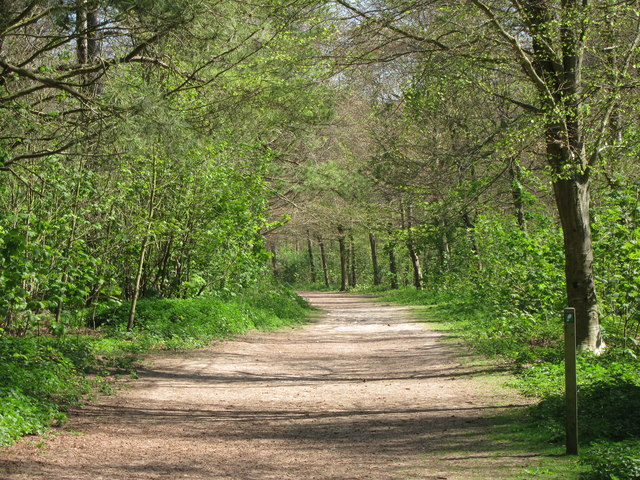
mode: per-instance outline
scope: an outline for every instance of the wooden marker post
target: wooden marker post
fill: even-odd
[[[576,341],[575,312],[575,308],[566,308],[564,311],[565,343],[565,391],[566,413],[566,451],[567,455],[578,455],[578,422],[577,399],[577,380],[576,357]]]

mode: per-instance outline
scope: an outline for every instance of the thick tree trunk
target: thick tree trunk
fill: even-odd
[[[547,153],[550,164],[558,174],[553,183],[554,194],[562,227],[564,243],[566,287],[568,306],[576,309],[576,339],[579,350],[600,352],[604,347],[600,331],[598,308],[593,267],[593,251],[590,218],[590,185],[589,170],[584,160],[585,150],[580,141],[581,137],[579,125],[574,124],[573,128],[577,135],[570,137],[573,141],[568,149],[560,140],[563,130],[556,125],[549,125],[547,136]],[[562,167],[571,165],[570,172],[561,172]]]
[[[328,264],[325,246],[322,237],[318,236],[317,238],[320,251],[322,268],[323,270],[323,276],[325,287],[329,288],[330,284],[328,268]]]
[[[577,342],[580,349],[597,352],[604,347],[601,339],[593,274],[593,255],[589,214],[589,171],[591,167],[587,159],[583,125],[585,110],[581,79],[587,37],[592,24],[589,20],[590,2],[583,0],[564,0],[558,3],[530,0],[514,2],[526,28],[526,41],[532,48],[523,47],[510,32],[512,28],[501,25],[496,11],[483,2],[473,0],[475,4],[485,13],[500,35],[508,39],[523,71],[538,91],[541,101],[540,112],[546,131],[547,160],[552,169],[554,194],[563,230],[565,255],[566,288],[569,306],[576,309]],[[594,161],[598,152],[593,152]],[[609,118],[604,115],[603,123]]]
[[[568,305],[576,309],[576,342],[580,350],[599,352],[604,348],[600,331],[593,267],[593,252],[590,221],[590,168],[587,157],[583,124],[582,87],[581,77],[584,53],[585,24],[577,23],[585,12],[586,4],[583,0],[564,0],[563,5],[563,22],[560,29],[562,60],[560,73],[549,68],[550,62],[541,64],[546,76],[555,80],[553,96],[546,96],[546,107],[549,112],[562,108],[556,117],[547,119],[547,159],[554,172],[553,185],[555,198],[563,230],[565,261],[566,288]],[[538,52],[543,48],[536,47]]]
[[[377,286],[381,284],[381,277],[377,254],[377,244],[375,235],[373,232],[369,232],[369,237],[371,252],[372,263],[373,275],[373,285]]]
[[[310,269],[311,279],[312,283],[316,283],[317,279],[316,269],[315,264],[313,252],[311,236],[309,231],[307,231],[307,246],[308,254]]]
[[[339,252],[340,254],[341,276],[341,284],[340,291],[346,291],[348,284],[348,256],[346,246],[344,228],[343,226],[338,226],[337,231],[338,229]]]
[[[576,340],[579,350],[598,351],[604,347],[600,333],[598,313],[598,307],[593,269],[593,254],[589,213],[589,183],[588,179],[562,179],[554,182],[554,192],[562,225],[564,238],[566,286],[568,305],[576,309]]]

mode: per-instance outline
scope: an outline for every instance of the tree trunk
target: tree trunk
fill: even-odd
[[[371,252],[372,263],[373,275],[373,285],[377,286],[381,284],[381,275],[379,266],[378,262],[377,251],[377,244],[375,235],[373,232],[369,232],[369,237]]]
[[[152,169],[149,187],[149,197],[147,213],[147,223],[146,230],[141,247],[137,270],[133,288],[131,304],[127,328],[131,332],[134,326],[136,313],[137,303],[140,293],[140,289],[142,277],[144,270],[146,256],[151,237],[151,230],[155,212],[155,201],[157,190],[157,168],[156,159],[154,155],[152,163]]]
[[[321,261],[323,272],[323,276],[325,287],[329,288],[330,286],[327,257],[325,246],[322,237],[318,236],[317,238],[321,256]]]
[[[349,281],[349,286],[354,289],[357,285],[357,277],[356,256],[355,243],[354,239],[353,234],[349,234],[349,264],[350,268]]]
[[[78,64],[85,65],[89,63],[89,46],[88,35],[89,25],[87,7],[87,0],[77,0],[76,5],[76,22],[77,38],[76,42],[77,58]]]
[[[511,190],[517,224],[521,231],[526,231],[526,223],[524,207],[524,189],[522,185],[522,169],[517,159],[513,159],[510,163],[509,168],[509,172],[511,179]]]
[[[132,331],[134,326],[138,299],[139,298],[141,282],[148,245],[148,236],[145,236],[142,243],[141,248],[136,275],[134,282],[130,309],[128,323],[127,327],[128,331]]]
[[[391,240],[386,246],[387,251],[389,260],[390,284],[392,289],[399,289],[398,272],[395,245]]]
[[[438,253],[440,265],[440,268],[442,272],[448,271],[450,262],[451,255],[449,242],[447,232],[447,226],[445,220],[441,219],[437,221],[437,226],[440,231],[440,241],[438,245]]]
[[[468,231],[470,238],[471,242],[472,252],[477,262],[478,270],[483,270],[483,265],[477,241],[474,222],[468,212],[464,212],[462,216],[463,221]]]
[[[413,284],[416,289],[421,290],[424,288],[423,281],[423,275],[421,267],[420,260],[415,243],[415,241],[412,229],[412,213],[409,205],[406,212],[406,229],[407,235],[406,244],[413,270]],[[402,208],[402,213],[404,218],[404,208]]]
[[[605,348],[600,331],[597,300],[593,267],[593,252],[590,221],[590,207],[589,174],[588,169],[583,173],[575,172],[553,181],[554,194],[562,226],[564,243],[566,288],[568,305],[576,309],[576,340],[579,350],[598,352]],[[548,136],[547,150],[552,166],[559,165],[558,159],[566,159],[562,164],[566,165],[572,152],[563,146],[557,139]],[[548,131],[552,134],[558,130],[552,128]]]
[[[317,276],[313,252],[311,236],[309,231],[307,231],[307,245],[309,261],[311,277],[311,281],[315,284],[317,280]]]
[[[158,291],[162,293],[165,297],[167,293],[164,288],[167,283],[169,261],[171,257],[172,250],[173,244],[173,235],[171,235],[165,245],[163,250],[163,254],[159,263],[158,268],[154,282]]]
[[[407,241],[407,246],[413,270],[413,284],[417,290],[421,290],[424,288],[423,281],[423,276],[419,256],[416,250],[412,240]]]
[[[341,284],[340,291],[346,291],[348,282],[348,271],[347,267],[348,259],[347,251],[345,241],[344,227],[340,225],[337,229],[338,231],[339,251],[340,255],[341,275]]]
[[[541,77],[547,80],[547,89],[540,89],[545,112],[547,159],[553,171],[553,189],[562,227],[564,243],[566,286],[568,305],[576,309],[576,340],[579,349],[598,352],[604,348],[600,331],[593,267],[593,253],[590,220],[590,166],[587,159],[583,122],[582,89],[582,69],[587,26],[584,22],[587,6],[583,0],[563,0],[560,27],[560,53],[561,64],[549,57],[547,50],[550,19],[555,18],[548,5],[532,1],[526,2],[531,10],[532,30],[535,35],[533,44],[537,68]]]

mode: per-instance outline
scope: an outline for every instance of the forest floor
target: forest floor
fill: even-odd
[[[521,408],[528,402],[501,385],[505,377],[467,355],[462,349],[416,320],[411,308],[375,302],[365,296],[328,293],[303,293],[306,298],[325,311],[308,325],[274,332],[255,332],[199,350],[149,355],[139,373],[140,379],[128,381],[117,396],[101,396],[79,411],[72,412],[66,425],[47,438],[30,437],[11,447],[0,450],[0,480],[167,479],[319,480],[376,479],[493,479],[511,477],[538,460],[536,455],[518,451],[494,434],[501,411]]]

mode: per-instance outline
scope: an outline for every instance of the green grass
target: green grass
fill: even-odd
[[[87,395],[97,390],[107,394],[112,391],[109,375],[126,373],[135,377],[135,362],[139,354],[160,349],[185,349],[205,346],[215,339],[221,339],[253,329],[271,330],[301,323],[307,318],[310,308],[306,302],[289,290],[278,286],[264,284],[227,299],[213,297],[200,297],[192,299],[174,299],[140,300],[136,327],[131,333],[126,330],[128,304],[102,309],[91,321],[100,324],[97,334],[13,337],[0,333],[0,445],[9,445],[21,436],[44,433],[49,427],[65,421],[65,411],[72,406],[80,405]],[[75,321],[82,316],[74,315]]]

